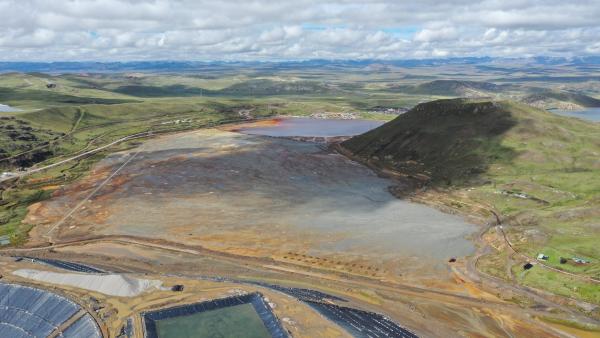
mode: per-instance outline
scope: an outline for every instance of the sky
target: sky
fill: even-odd
[[[268,61],[318,59],[412,59],[480,56],[505,57],[555,56],[565,57],[600,55],[600,0],[409,0],[356,1],[350,0],[237,1],[165,0],[148,1],[134,0],[0,0],[0,61],[120,61],[143,60],[263,60]]]

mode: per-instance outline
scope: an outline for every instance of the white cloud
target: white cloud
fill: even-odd
[[[454,40],[458,35],[457,30],[453,27],[441,27],[443,28],[431,29],[424,29],[420,31],[415,34],[414,40],[420,42],[428,42],[443,41]]]
[[[446,57],[450,54],[447,50],[435,49],[434,49],[431,54],[435,57]]]
[[[561,0],[451,0],[440,2],[436,0],[406,1],[384,0],[324,0],[269,1],[147,0],[0,0],[0,60],[108,60],[163,59],[212,60],[227,59],[257,60],[321,58],[402,58],[465,56],[505,56],[550,55],[570,56],[599,53],[598,37],[600,33],[600,0],[565,1]]]

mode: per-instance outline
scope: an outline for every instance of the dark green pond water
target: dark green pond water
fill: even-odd
[[[230,337],[249,338],[270,338],[270,335],[254,308],[250,303],[240,305],[232,306],[209,311],[201,312],[191,315],[172,318],[157,321],[157,330],[159,338],[226,338]]]

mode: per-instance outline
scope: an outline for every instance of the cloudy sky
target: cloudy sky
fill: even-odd
[[[535,55],[564,56],[600,55],[600,0],[409,0],[369,1],[283,0],[233,1],[171,0],[0,0],[0,60],[22,61],[77,60],[270,60],[326,58],[377,58],[388,59],[490,56],[522,57]]]

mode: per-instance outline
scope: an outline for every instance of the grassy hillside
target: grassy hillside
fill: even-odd
[[[477,97],[488,96],[508,90],[513,87],[510,85],[499,85],[489,82],[476,81],[458,80],[433,80],[435,81],[427,82],[413,86],[393,86],[389,88],[391,91],[408,93],[413,94],[431,95],[455,97]]]
[[[562,109],[563,108],[567,109],[583,107],[600,107],[600,100],[583,94],[577,93],[553,91],[546,91],[544,92],[528,95],[520,99],[520,101],[537,107],[554,108]]]
[[[517,124],[516,117],[502,105],[490,102],[469,102],[460,100],[442,100],[421,104],[392,121],[374,130],[344,142],[343,146],[350,150],[356,155],[369,160],[372,164],[383,166],[408,175],[426,174],[434,183],[450,184],[460,182],[471,177],[471,175],[485,172],[493,161],[509,162],[515,155],[511,149],[501,145],[500,138],[505,132]]]
[[[322,83],[314,81],[278,81],[267,79],[254,79],[232,85],[217,92],[218,94],[229,95],[239,95],[243,96],[250,95],[258,95],[262,96],[269,95],[293,95],[308,94],[317,95],[332,94],[334,89]]]
[[[425,95],[452,98],[458,97],[465,98],[510,99],[525,103],[529,105],[543,109],[578,109],[588,107],[596,107],[600,106],[600,100],[580,92],[557,90],[539,87],[510,84],[496,84],[491,82],[479,81],[457,80],[436,80],[415,85],[392,85],[387,87],[386,90],[391,92],[408,94],[413,95]]]
[[[160,97],[179,97],[202,96],[267,96],[290,95],[322,95],[331,93],[335,90],[333,88],[314,81],[286,81],[266,79],[254,79],[233,84],[230,86],[216,90],[207,89],[197,86],[191,86],[179,84],[166,85],[162,86],[148,85],[138,83],[121,86],[111,90],[116,93],[143,98]]]
[[[465,208],[469,205],[485,205],[495,210],[503,220],[508,237],[518,251],[534,259],[539,252],[551,256],[546,263],[560,269],[587,276],[600,278],[600,201],[600,124],[562,117],[521,104],[507,101],[491,102],[455,99],[437,101],[421,104],[379,128],[344,142],[342,146],[364,161],[376,166],[416,178],[439,191],[443,202],[455,208]],[[544,269],[522,270],[522,259],[509,260],[508,250],[496,232],[487,236],[497,242],[498,252],[481,260],[479,268],[498,277],[600,304],[600,286]],[[572,257],[585,258],[590,264],[574,264]],[[567,263],[560,263],[560,257],[569,258]]]
[[[134,100],[113,99],[93,97],[84,97],[65,94],[49,89],[45,90],[29,89],[0,88],[0,102],[11,104],[16,102],[21,103],[25,101],[33,103],[42,102],[46,104],[64,105],[73,104],[112,104],[128,102],[132,102]]]
[[[114,92],[139,97],[174,97],[197,96],[203,95],[203,91],[202,88],[197,88],[180,85],[158,86],[136,85],[125,85],[115,89]],[[209,93],[205,89],[204,94]]]

